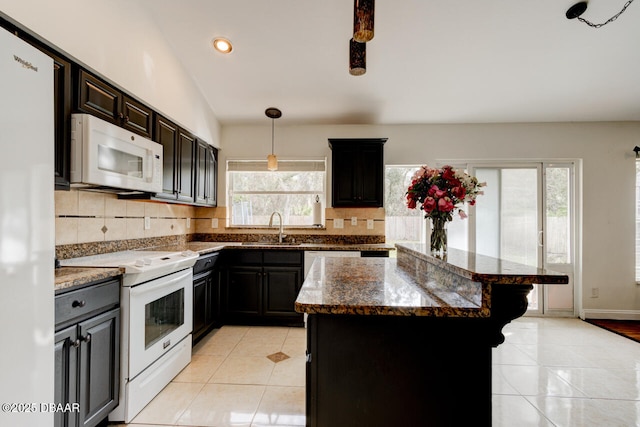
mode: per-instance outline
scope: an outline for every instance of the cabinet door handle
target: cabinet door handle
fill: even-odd
[[[72,307],[75,308],[81,308],[85,306],[86,305],[86,301],[84,300],[74,300],[72,303]]]
[[[71,346],[75,348],[78,348],[80,345],[80,340],[78,339],[74,340],[76,341],[71,341]]]
[[[88,343],[91,341],[91,334],[88,334],[84,337],[80,336],[80,340]]]

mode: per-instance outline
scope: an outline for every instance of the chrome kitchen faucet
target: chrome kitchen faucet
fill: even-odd
[[[276,211],[275,211],[271,214],[268,227],[272,227],[273,225],[273,216],[277,214],[279,218],[279,232],[278,236],[279,240],[279,244],[283,242],[283,238],[287,236],[283,234],[283,222],[282,217],[280,213]]]

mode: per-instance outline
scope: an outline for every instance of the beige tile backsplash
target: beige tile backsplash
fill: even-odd
[[[85,191],[55,191],[55,207],[56,245],[60,245],[166,236],[199,233],[256,233],[256,229],[227,228],[227,211],[226,207],[207,208],[167,203],[147,201],[121,200],[114,194]],[[288,234],[362,235],[385,236],[385,212],[383,208],[325,208],[325,228],[292,230]],[[344,226],[340,229],[334,227],[334,219],[344,219]],[[149,217],[151,226],[147,231],[144,227],[144,217]],[[373,229],[367,228],[367,220],[373,220]],[[357,224],[352,226],[351,221],[353,217],[357,218]],[[217,218],[217,227],[213,227],[212,218]],[[263,231],[270,234],[272,229]]]
[[[195,207],[146,201],[120,200],[113,194],[85,191],[55,191],[55,205],[56,245],[72,244],[93,242],[132,239],[196,233],[192,220],[192,229],[186,229],[187,218],[194,218]],[[144,227],[144,217],[149,217],[151,226],[147,231]]]

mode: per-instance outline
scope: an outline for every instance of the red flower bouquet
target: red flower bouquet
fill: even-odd
[[[407,206],[412,209],[418,208],[424,211],[425,217],[432,220],[431,248],[432,252],[446,253],[446,232],[445,227],[446,223],[453,220],[453,213],[457,211],[461,219],[468,217],[461,206],[464,202],[474,206],[477,195],[483,194],[481,188],[487,184],[478,182],[477,178],[473,177],[462,171],[456,170],[450,166],[445,166],[440,169],[433,169],[423,165],[414,175],[406,194]]]

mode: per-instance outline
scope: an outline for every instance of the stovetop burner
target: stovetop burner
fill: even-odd
[[[61,260],[61,266],[74,267],[116,267],[124,269],[123,286],[132,286],[193,266],[199,255],[198,253],[191,251],[178,251],[174,252],[162,251],[138,251],[131,250],[125,251]]]

